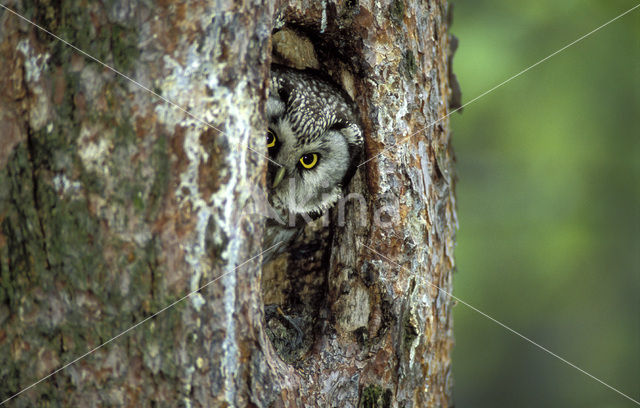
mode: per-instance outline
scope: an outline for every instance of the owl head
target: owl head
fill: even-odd
[[[343,188],[354,173],[363,145],[362,131],[354,103],[342,89],[316,71],[300,71],[272,64],[270,80],[270,92],[267,104],[267,113],[269,125],[266,140],[270,159],[277,164],[270,162],[268,176],[269,200],[274,207],[291,213],[318,216],[331,207],[341,198]]]

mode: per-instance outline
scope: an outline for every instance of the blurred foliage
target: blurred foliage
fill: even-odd
[[[635,399],[640,399],[640,7],[466,107],[463,113],[452,115],[453,141],[457,156],[459,228],[455,280],[456,295]],[[456,0],[452,32],[461,40],[454,61],[454,70],[460,82],[465,103],[639,3],[632,1],[541,0],[536,2],[497,0]],[[454,353],[455,407],[631,407],[634,403],[460,304],[455,309],[456,348]]]

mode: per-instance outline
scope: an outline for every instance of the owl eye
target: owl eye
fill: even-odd
[[[267,136],[267,147],[270,148],[274,147],[276,143],[276,136],[274,132],[270,129],[268,129]]]
[[[314,167],[317,163],[318,159],[318,155],[315,153],[307,153],[309,154],[304,154],[299,160],[302,166],[306,169],[310,169]]]

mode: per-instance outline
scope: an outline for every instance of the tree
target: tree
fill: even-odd
[[[95,58],[88,57],[6,10],[0,15],[0,106],[0,359],[0,398],[6,399],[87,352],[92,352],[11,400],[17,406],[32,406],[40,402],[77,406],[119,405],[204,406],[446,406],[451,404],[450,352],[452,347],[451,299],[430,283],[450,292],[455,224],[453,158],[446,116],[452,100],[450,62],[452,49],[445,1],[420,2],[409,0],[370,5],[353,2],[255,2],[193,3],[83,2],[42,0],[34,3],[16,1],[6,6]],[[349,190],[367,195],[365,226],[356,222],[356,202],[347,204],[345,223],[332,229],[325,265],[322,317],[325,325],[296,365],[286,363],[271,343],[264,326],[260,258],[263,221],[250,215],[258,211],[251,191],[265,182],[264,110],[272,30],[285,25],[305,32],[314,44],[323,67],[335,76],[339,66],[349,72],[366,131],[368,162],[358,170]]]

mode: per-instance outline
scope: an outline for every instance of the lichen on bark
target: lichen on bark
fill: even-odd
[[[127,1],[77,3],[43,1],[36,4],[16,2],[7,5],[111,67],[194,112],[191,117],[104,66],[5,11],[0,17],[0,50],[6,72],[0,101],[5,122],[0,162],[0,288],[0,333],[2,400],[66,363],[108,340],[249,257],[257,246],[238,231],[245,183],[255,182],[261,161],[247,157],[246,144],[256,144],[251,138],[261,120],[257,109],[264,69],[251,71],[235,80],[221,63],[210,58],[222,45],[210,33],[237,23],[239,13],[208,5],[135,4]],[[194,393],[194,388],[216,389],[207,373],[215,360],[208,345],[213,333],[225,334],[230,314],[220,317],[217,296],[223,292],[233,307],[235,284],[227,280],[217,290],[191,297],[191,303],[181,303],[123,337],[117,345],[103,347],[14,400],[21,407],[48,400],[66,405],[121,404],[130,405],[142,401],[188,401],[207,406],[225,395]],[[262,48],[249,43],[234,49],[250,61],[262,60],[268,32],[263,30]],[[232,135],[222,134],[193,116],[207,120]],[[245,20],[250,32],[262,23]],[[169,17],[170,24],[157,18]]]

